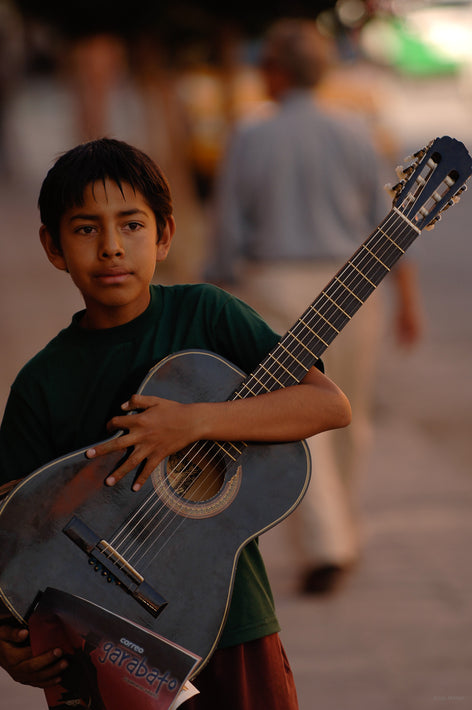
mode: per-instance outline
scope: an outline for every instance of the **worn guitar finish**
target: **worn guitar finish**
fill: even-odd
[[[117,455],[87,460],[84,449],[51,463],[30,476],[17,486],[1,513],[0,550],[1,596],[17,618],[26,619],[37,592],[51,586],[85,598],[157,632],[205,658],[218,637],[229,600],[237,553],[248,540],[277,522],[295,507],[303,494],[308,481],[309,459],[305,444],[297,442],[271,446],[246,445],[235,463],[233,446],[211,446],[200,454],[212,460],[209,485],[218,484],[220,492],[203,501],[184,500],[176,494],[177,483],[162,465],[138,493],[130,491],[132,474],[110,488],[103,484],[104,479],[117,462]],[[243,376],[238,370],[221,358],[203,351],[188,351],[166,358],[151,372],[141,390],[142,394],[161,396],[185,402],[227,399]],[[114,558],[111,550],[98,545],[103,539],[122,557]],[[107,580],[110,575],[119,579],[121,588]],[[197,493],[202,498],[206,498],[205,483]],[[62,531],[74,520],[69,536]],[[84,546],[75,542],[82,533]]]
[[[223,627],[229,605],[236,563],[243,545],[281,520],[297,506],[308,486],[310,463],[305,442],[266,445],[224,442],[197,442],[162,463],[139,492],[131,492],[132,473],[112,488],[102,482],[118,462],[117,454],[88,461],[84,453],[90,446],[48,464],[17,484],[0,509],[0,600],[20,622],[26,621],[40,592],[51,586],[78,595],[159,633],[202,657],[201,668],[213,651]],[[416,162],[403,173],[400,183],[393,188],[393,208],[379,226],[345,264],[253,373],[247,376],[222,358],[206,351],[187,351],[169,356],[150,371],[139,392],[184,402],[219,401],[248,397],[298,383],[420,233],[438,219],[441,212],[453,204],[472,171],[472,160],[462,143],[444,136],[416,154]]]

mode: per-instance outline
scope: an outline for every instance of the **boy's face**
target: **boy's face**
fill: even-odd
[[[159,241],[155,216],[152,210],[139,192],[135,193],[129,184],[123,183],[123,195],[117,184],[107,179],[104,186],[101,181],[88,185],[85,191],[83,205],[71,208],[65,212],[60,221],[60,251],[55,247],[45,227],[41,228],[40,236],[49,259],[57,268],[68,271],[84,298],[86,309],[83,325],[90,328],[105,328],[123,324],[130,321],[144,311],[149,303],[149,285],[153,277],[156,263],[166,258],[175,228],[173,218],[169,220]]]

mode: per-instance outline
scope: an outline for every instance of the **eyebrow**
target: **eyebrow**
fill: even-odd
[[[95,221],[100,219],[100,215],[91,213],[84,213],[80,212],[73,215],[69,218],[69,222],[72,222],[76,220],[90,220]],[[147,213],[143,210],[136,208],[131,208],[127,210],[122,210],[117,213],[117,217],[126,217],[131,216],[142,215],[147,216]]]

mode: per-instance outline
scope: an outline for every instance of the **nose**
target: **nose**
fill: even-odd
[[[124,248],[121,236],[117,230],[110,228],[111,229],[104,230],[99,248],[100,256],[102,258],[110,258],[124,255]]]

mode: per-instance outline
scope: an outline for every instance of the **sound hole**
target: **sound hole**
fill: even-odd
[[[168,482],[178,496],[190,501],[203,502],[217,495],[222,488],[225,480],[226,468],[224,458],[216,447],[200,445],[197,452],[193,445],[169,457],[167,465],[167,478]]]

